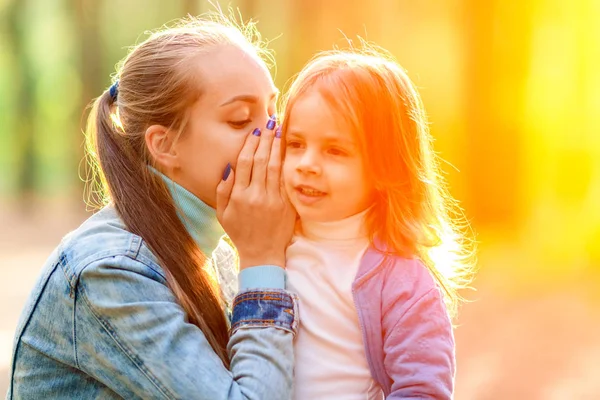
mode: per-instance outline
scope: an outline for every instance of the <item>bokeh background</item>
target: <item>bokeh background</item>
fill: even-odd
[[[431,120],[431,128],[453,196],[459,198],[477,236],[479,274],[457,321],[457,399],[600,399],[600,102],[600,0],[420,0],[247,0],[220,3],[239,8],[244,17],[258,20],[260,30],[276,53],[277,69],[272,72],[281,89],[316,51],[346,44],[344,37],[355,38],[357,34],[392,51],[419,87]],[[20,310],[43,262],[60,238],[89,215],[84,202],[81,159],[83,152],[83,109],[108,86],[116,63],[126,55],[128,47],[146,37],[143,32],[188,14],[196,15],[212,9],[207,1],[113,0],[0,0],[0,281],[0,393],[5,393],[14,331]]]

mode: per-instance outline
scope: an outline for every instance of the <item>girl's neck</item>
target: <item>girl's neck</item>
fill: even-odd
[[[368,233],[366,227],[365,220],[368,209],[359,213],[340,220],[323,222],[318,221],[300,220],[298,234],[305,237],[310,240],[322,242],[345,242],[359,240],[368,238]]]

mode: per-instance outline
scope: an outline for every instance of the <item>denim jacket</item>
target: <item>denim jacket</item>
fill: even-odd
[[[455,350],[452,326],[441,293],[428,270],[417,260],[395,257],[389,262],[384,262],[384,256],[370,247],[363,257],[352,290],[366,349],[367,360],[373,377],[382,389],[386,399],[430,399],[443,400],[452,398],[455,372]]]
[[[113,207],[108,206],[92,216],[79,228],[66,237],[48,259],[22,313],[16,332],[7,399],[120,399],[274,399],[278,400],[290,398],[293,380],[293,337],[298,325],[297,298],[283,289],[257,285],[254,289],[240,292],[233,301],[231,334],[227,349],[231,360],[230,370],[226,369],[198,327],[188,323],[185,313],[167,284],[165,273],[155,256],[140,237],[129,232]],[[208,247],[217,243],[203,243]]]

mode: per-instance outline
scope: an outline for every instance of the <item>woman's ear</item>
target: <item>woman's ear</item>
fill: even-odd
[[[179,161],[174,143],[176,133],[161,125],[153,125],[148,127],[145,133],[145,139],[146,145],[151,155],[159,168],[166,170],[173,170],[179,167]]]

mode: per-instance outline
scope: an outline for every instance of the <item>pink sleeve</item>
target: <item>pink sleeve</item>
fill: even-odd
[[[455,346],[452,327],[443,299],[436,285],[405,301],[399,301],[392,306],[401,308],[399,318],[395,318],[395,322],[390,318],[384,318],[383,324],[384,365],[387,373],[391,380],[391,392],[387,399],[452,399],[453,395],[455,368]],[[397,316],[397,312],[391,312],[392,315]]]

